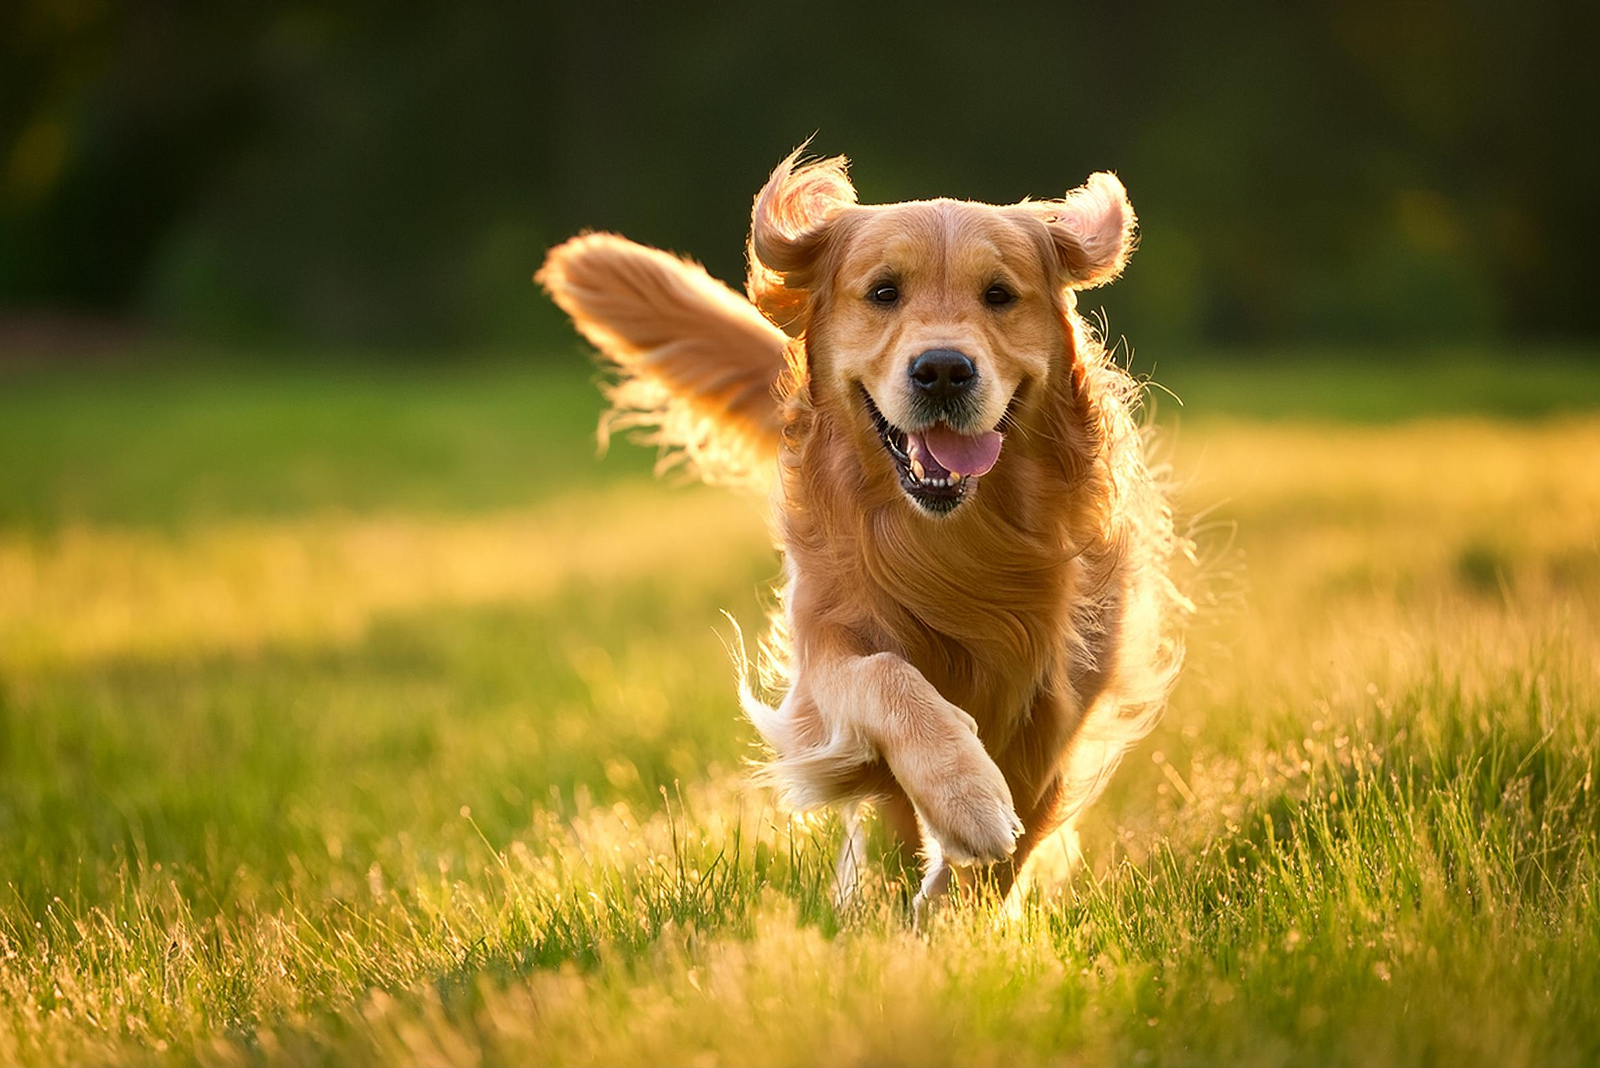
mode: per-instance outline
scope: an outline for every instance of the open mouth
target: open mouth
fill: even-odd
[[[932,514],[943,515],[952,511],[973,492],[977,479],[993,467],[1000,450],[1002,435],[995,430],[979,435],[962,435],[940,424],[919,432],[908,432],[893,425],[882,414],[866,390],[862,388],[862,397],[870,418],[896,470],[902,489],[915,504]]]

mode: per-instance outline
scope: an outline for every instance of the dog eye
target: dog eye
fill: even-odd
[[[887,283],[881,283],[872,287],[868,293],[868,300],[873,303],[881,305],[891,305],[896,304],[900,296],[898,288],[894,285]]]
[[[1004,286],[996,284],[990,287],[984,294],[984,299],[987,304],[994,306],[1002,306],[1010,303],[1016,299],[1016,295]]]

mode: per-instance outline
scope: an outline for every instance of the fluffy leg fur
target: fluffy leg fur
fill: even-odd
[[[863,754],[880,755],[908,797],[927,833],[922,836],[925,850],[931,837],[938,843],[938,855],[955,863],[994,862],[1009,856],[1022,829],[1007,782],[978,737],[977,725],[971,716],[943,698],[917,669],[895,654],[825,658],[812,664],[796,687],[814,711],[812,718],[829,739],[797,738],[787,724],[765,735],[779,755],[779,772],[792,772],[795,760],[823,781],[857,767]],[[839,770],[805,765],[819,753],[842,764]]]

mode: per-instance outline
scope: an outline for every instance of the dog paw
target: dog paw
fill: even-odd
[[[975,736],[963,734],[960,741],[912,796],[930,835],[937,841],[946,860],[957,865],[998,862],[1012,854],[1024,827],[1015,811],[1011,794],[1004,777]]]

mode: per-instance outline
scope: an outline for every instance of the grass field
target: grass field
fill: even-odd
[[[651,482],[649,455],[624,446],[595,461],[590,376],[486,361],[458,368],[188,364],[0,374],[0,1063],[311,1064],[1596,1064],[1600,1050],[1600,361],[1544,353],[1278,361],[1196,354],[1165,356],[1155,370],[1185,401],[1171,448],[1189,511],[1208,511],[1209,566],[1187,671],[1165,723],[1130,759],[1082,831],[1087,871],[1009,917],[980,908],[946,908],[927,932],[910,931],[897,875],[871,879],[858,909],[836,915],[829,900],[835,821],[787,816],[741,778],[754,734],[737,716],[719,608],[754,625],[777,567],[755,507],[735,496]]]

